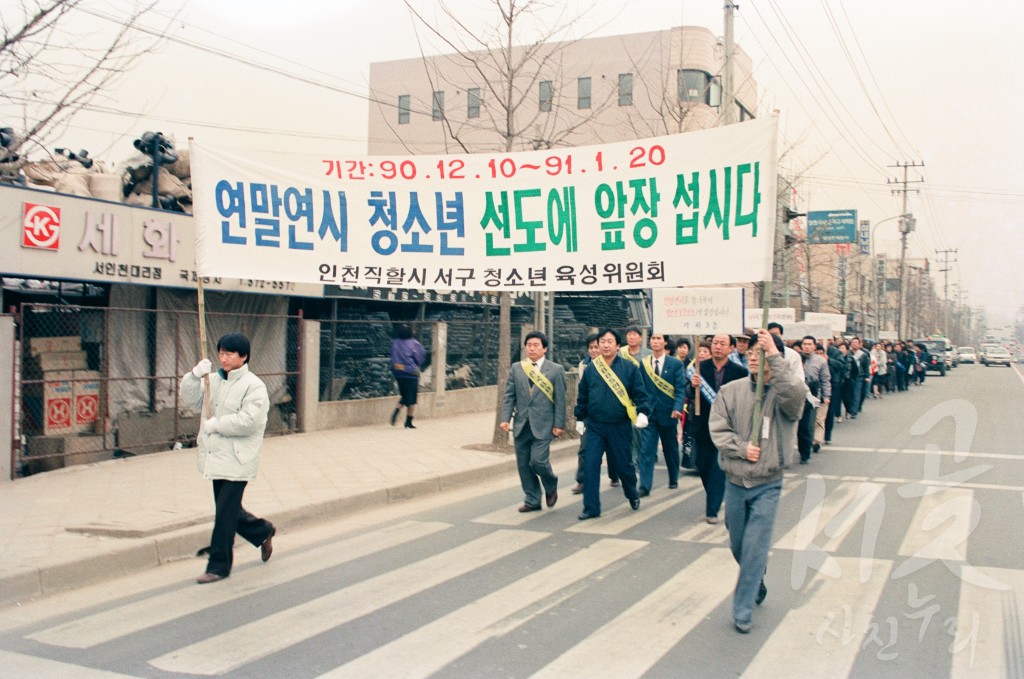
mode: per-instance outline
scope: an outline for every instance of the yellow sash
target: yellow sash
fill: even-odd
[[[625,387],[619,378],[607,363],[602,357],[596,357],[593,362],[599,374],[616,397],[626,409],[630,420],[635,423],[637,414],[636,407],[632,402]]]
[[[554,388],[552,382],[535,367],[531,361],[525,359],[521,361],[521,367],[534,385],[541,390],[550,401],[554,402]]]
[[[648,356],[643,361],[644,368],[648,376],[659,390],[666,394],[670,398],[674,400],[675,396],[675,387],[660,376],[656,374],[653,368],[653,356]]]
[[[640,364],[634,356],[630,353],[628,345],[620,348],[620,355],[634,364],[635,366],[639,368]]]

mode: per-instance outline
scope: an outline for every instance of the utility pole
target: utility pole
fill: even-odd
[[[721,106],[723,124],[728,125],[736,122],[737,107],[735,101],[734,76],[734,57],[735,51],[733,25],[734,17],[734,12],[739,6],[730,0],[726,0],[724,6],[725,50],[722,83],[723,89]]]
[[[905,304],[906,292],[905,279],[907,240],[909,233],[914,230],[916,221],[913,217],[900,221],[901,241],[901,252],[899,274],[899,299],[896,325],[900,338],[906,338],[904,325],[905,317]],[[912,191],[919,194],[919,189],[908,189],[907,184],[912,183],[924,183],[924,178],[912,181],[908,180],[908,172],[910,168],[923,167],[924,163],[919,163],[915,161],[910,163],[898,163],[894,166],[889,166],[903,169],[903,180],[889,179],[886,183],[893,184],[902,184],[902,188],[892,190],[893,194],[902,193],[902,214],[908,214],[907,203],[907,194]]]
[[[944,292],[943,296],[945,301],[944,328],[945,333],[949,332],[950,315],[949,284],[948,277],[949,279],[950,264],[958,262],[956,259],[949,261],[949,255],[958,253],[958,249],[947,249],[943,250],[936,250],[936,256],[940,255],[943,257],[942,268],[938,270],[944,274]]]

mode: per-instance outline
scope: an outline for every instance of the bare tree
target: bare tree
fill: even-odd
[[[582,19],[579,15],[569,16],[564,4],[550,0],[488,0],[487,7],[496,13],[494,25],[476,30],[442,0],[436,4],[445,26],[427,18],[408,0],[404,0],[408,11],[445,56],[423,60],[426,76],[435,92],[442,83],[461,88],[476,84],[482,87],[481,118],[473,120],[459,120],[442,113],[446,147],[461,152],[492,150],[508,152],[571,145],[572,134],[589,123],[612,99],[612,92],[598,92],[591,108],[580,111],[577,107],[563,105],[562,83],[571,82],[563,75],[563,56],[580,37],[571,35]],[[492,444],[497,448],[508,448],[507,434],[498,427],[500,403],[509,374],[511,354],[511,297],[504,291],[499,298],[499,342],[496,411]],[[539,102],[538,86],[543,80],[553,83],[550,102]]]
[[[3,106],[6,127],[15,127],[10,111],[19,111],[21,130],[11,150],[17,153],[29,144],[45,148],[49,140],[76,114],[98,98],[143,56],[153,50],[162,40],[163,32],[157,32],[155,37],[140,43],[137,30],[143,19],[155,12],[156,0],[137,5],[125,16],[111,16],[91,8],[86,0],[22,0],[19,7],[1,10],[2,30],[0,37],[0,100]],[[110,26],[110,30],[85,31],[80,28],[86,14]]]

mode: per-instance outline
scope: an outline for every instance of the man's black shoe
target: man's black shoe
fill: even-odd
[[[640,505],[640,498],[638,497],[630,500],[630,505],[631,507],[634,511],[639,509]]]
[[[650,492],[648,489],[642,488],[638,490],[638,496],[641,497],[645,497],[649,496]]]
[[[814,453],[818,453],[819,452],[821,448],[821,444],[819,443],[814,443],[812,449]]]
[[[578,520],[582,521],[590,519],[597,518],[597,515],[593,515],[587,512],[583,512],[578,515]]]
[[[757,595],[755,599],[756,605],[761,605],[765,599],[767,595],[767,589],[762,578],[762,580],[760,583]]]

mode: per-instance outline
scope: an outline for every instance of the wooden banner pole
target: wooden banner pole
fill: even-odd
[[[765,354],[763,348],[758,348],[759,361],[752,428],[750,442],[756,446],[760,446],[762,398],[764,388]],[[772,280],[767,280],[764,285],[762,321],[759,329],[767,328],[772,296]]]

